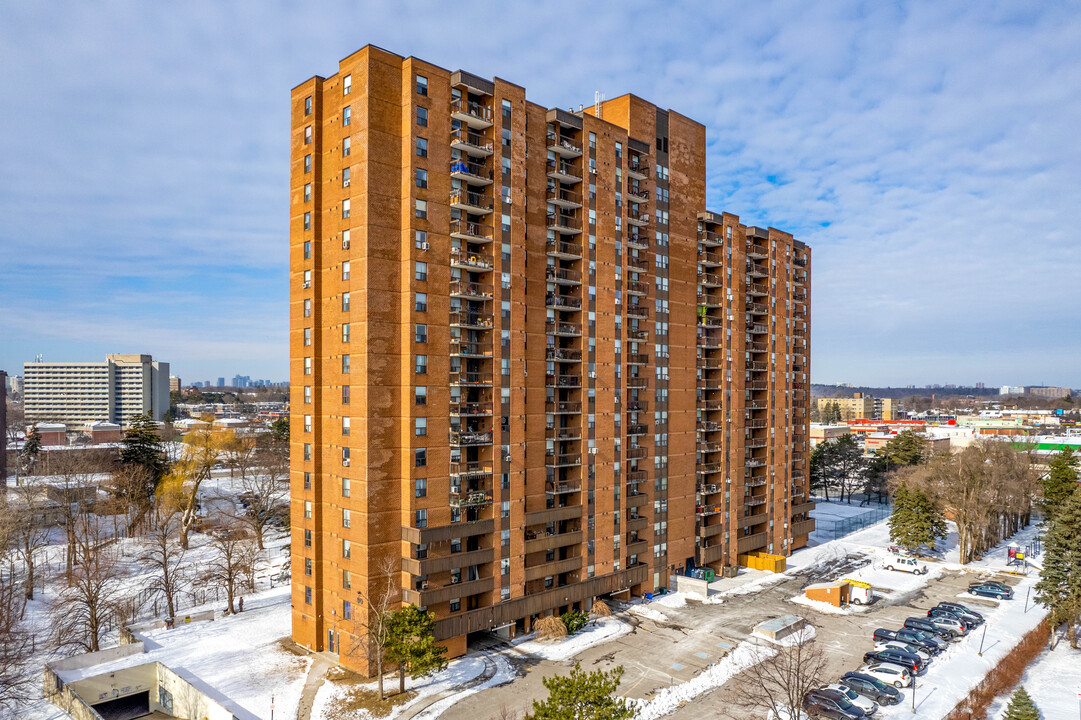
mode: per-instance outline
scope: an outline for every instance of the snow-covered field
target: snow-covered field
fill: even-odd
[[[1065,720],[1081,716],[1081,650],[1073,650],[1066,641],[1060,641],[1054,650],[1044,651],[1026,670],[1021,682],[1039,709],[1044,720]],[[1014,687],[994,702],[988,712],[988,719],[1002,720]]]

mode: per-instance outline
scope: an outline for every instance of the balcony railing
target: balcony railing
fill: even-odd
[[[582,244],[553,239],[548,239],[546,242],[546,249],[548,254],[562,257],[579,258],[582,256]]]
[[[549,149],[562,155],[567,156],[576,157],[582,155],[582,149],[568,139],[563,137],[557,133],[549,132],[547,135],[547,144]]]
[[[648,160],[641,160],[643,161],[634,160],[634,156],[631,156],[627,169],[628,175],[633,178],[641,180],[648,178],[650,167]]]
[[[649,249],[649,239],[646,233],[633,232],[629,232],[626,237],[626,241],[629,246],[639,249]]]
[[[450,462],[450,476],[464,479],[477,478],[481,478],[492,475],[493,471],[493,467],[491,463],[477,462]]]
[[[457,493],[450,493],[450,507],[455,508],[477,508],[486,506],[492,504],[492,499],[491,495],[481,492]]]
[[[582,332],[581,325],[577,323],[561,322],[554,322],[550,321],[545,324],[546,334],[555,336],[574,337],[581,336]]]
[[[450,139],[452,147],[463,149],[468,153],[486,157],[494,152],[494,146],[492,141],[482,134],[470,131],[468,128],[456,128],[452,130]]]
[[[493,239],[493,225],[460,219],[455,219],[450,222],[450,232],[451,236],[473,242],[491,242]]]
[[[581,222],[579,218],[561,213],[551,213],[547,215],[547,228],[562,232],[568,232],[577,233],[581,232]]]
[[[546,451],[545,456],[545,462],[548,467],[569,467],[581,465],[581,453],[556,453],[553,451]],[[580,491],[580,485],[574,490],[567,490],[564,492],[573,492]],[[549,493],[553,490],[547,490]]]
[[[646,354],[637,353],[637,354],[632,353],[625,356],[625,363],[631,365],[645,365],[649,363],[649,356]]]
[[[546,349],[546,360],[553,361],[580,361],[582,358],[582,350],[550,347]]]
[[[642,459],[646,457],[648,452],[645,447],[635,446],[628,446],[625,451],[626,458],[629,460],[636,459]]]
[[[554,185],[549,185],[547,189],[547,198],[551,203],[566,207],[572,207],[577,208],[582,206],[582,196],[580,192]]]
[[[479,416],[488,416],[492,415],[492,408],[490,402],[483,403],[479,402],[450,402],[450,415],[478,417]]]
[[[491,271],[494,266],[494,259],[492,255],[481,252],[452,247],[450,253],[452,265],[464,266],[468,269],[477,268],[478,270]]]
[[[715,246],[722,245],[724,241],[723,236],[719,233],[713,231],[703,230],[698,230],[698,239],[701,244],[708,246]]]
[[[453,327],[460,327],[485,330],[493,328],[493,321],[491,315],[477,312],[456,311],[449,314],[449,324]]]
[[[451,114],[473,127],[486,128],[493,124],[492,110],[490,106],[485,105],[462,98],[453,98],[450,104]]]
[[[582,170],[566,162],[556,161],[549,159],[546,166],[548,174],[564,181],[579,182],[582,178]]]
[[[549,266],[546,270],[546,279],[550,282],[566,284],[581,284],[581,272],[577,270],[564,268],[558,268]]]
[[[450,284],[450,295],[453,297],[461,297],[473,299],[480,299],[489,300],[493,298],[493,285],[486,283],[482,283],[458,279],[453,279]]]
[[[470,387],[492,387],[492,374],[489,372],[451,372],[449,378],[451,386]]]
[[[580,376],[574,375],[562,375],[546,374],[546,385],[553,387],[574,388],[581,387],[581,380]]]
[[[461,432],[449,431],[450,445],[466,447],[474,446],[492,445],[492,431],[483,432],[477,431],[471,431]]]
[[[561,402],[549,401],[545,403],[545,412],[549,414],[580,414],[582,409],[582,402]]]
[[[553,293],[546,294],[546,307],[554,308],[577,309],[581,309],[582,304],[582,300],[579,298],[557,295]]]
[[[705,266],[719,266],[723,265],[723,259],[720,255],[706,251],[699,247],[698,256],[699,263]]]
[[[629,436],[634,436],[645,435],[648,429],[646,425],[642,424],[628,425],[626,429],[626,434]]]
[[[644,319],[648,318],[648,310],[645,306],[633,305],[628,305],[626,313],[628,318]]]
[[[493,199],[489,196],[479,193],[467,191],[461,188],[455,188],[451,190],[449,198],[451,206],[471,212],[480,213],[490,213],[493,209]]]

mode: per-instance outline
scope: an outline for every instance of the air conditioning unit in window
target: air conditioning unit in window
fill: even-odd
[[[594,167],[590,167],[589,170],[590,174],[596,175],[597,173],[597,169]]]
[[[596,372],[590,372],[589,375],[590,378],[595,379],[597,376]]]
[[[304,282],[302,285],[303,290],[304,289],[306,289],[310,288],[311,283],[309,282]]]
[[[593,447],[589,449],[589,454],[594,455],[598,454],[598,448],[594,447]]]
[[[508,455],[504,457],[505,462],[511,462],[512,460],[512,456],[510,455]]]
[[[422,242],[420,245],[420,249],[426,251],[430,249],[430,244],[427,242]]]
[[[346,458],[347,459],[343,459],[343,466],[348,467],[350,466],[350,459]]]

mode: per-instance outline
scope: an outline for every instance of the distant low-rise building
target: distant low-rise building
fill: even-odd
[[[123,432],[121,426],[116,423],[101,421],[97,421],[87,424],[85,431],[90,440],[90,444],[96,444],[117,443],[123,441]]]
[[[820,443],[837,439],[850,432],[848,425],[838,424],[810,423],[809,430],[809,438],[810,446],[813,450]]]
[[[1003,396],[1010,395],[1023,395],[1025,392],[1025,388],[1022,386],[1013,386],[1005,385],[1000,388],[999,394]]]
[[[855,393],[849,398],[819,398],[816,403],[821,416],[832,405],[836,405],[840,413],[840,421],[845,422],[855,419],[894,420],[893,399],[885,398],[878,398],[862,393]]]
[[[169,388],[170,392],[180,391],[181,387],[181,378],[174,376],[169,376]]]
[[[1064,398],[1071,395],[1071,389],[1062,387],[1052,386],[1025,386],[1025,394],[1032,396],[1056,400]]]

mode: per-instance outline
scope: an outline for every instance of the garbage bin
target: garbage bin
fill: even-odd
[[[711,568],[705,568],[703,574],[703,579],[707,582],[713,582],[715,579],[715,571]]]

